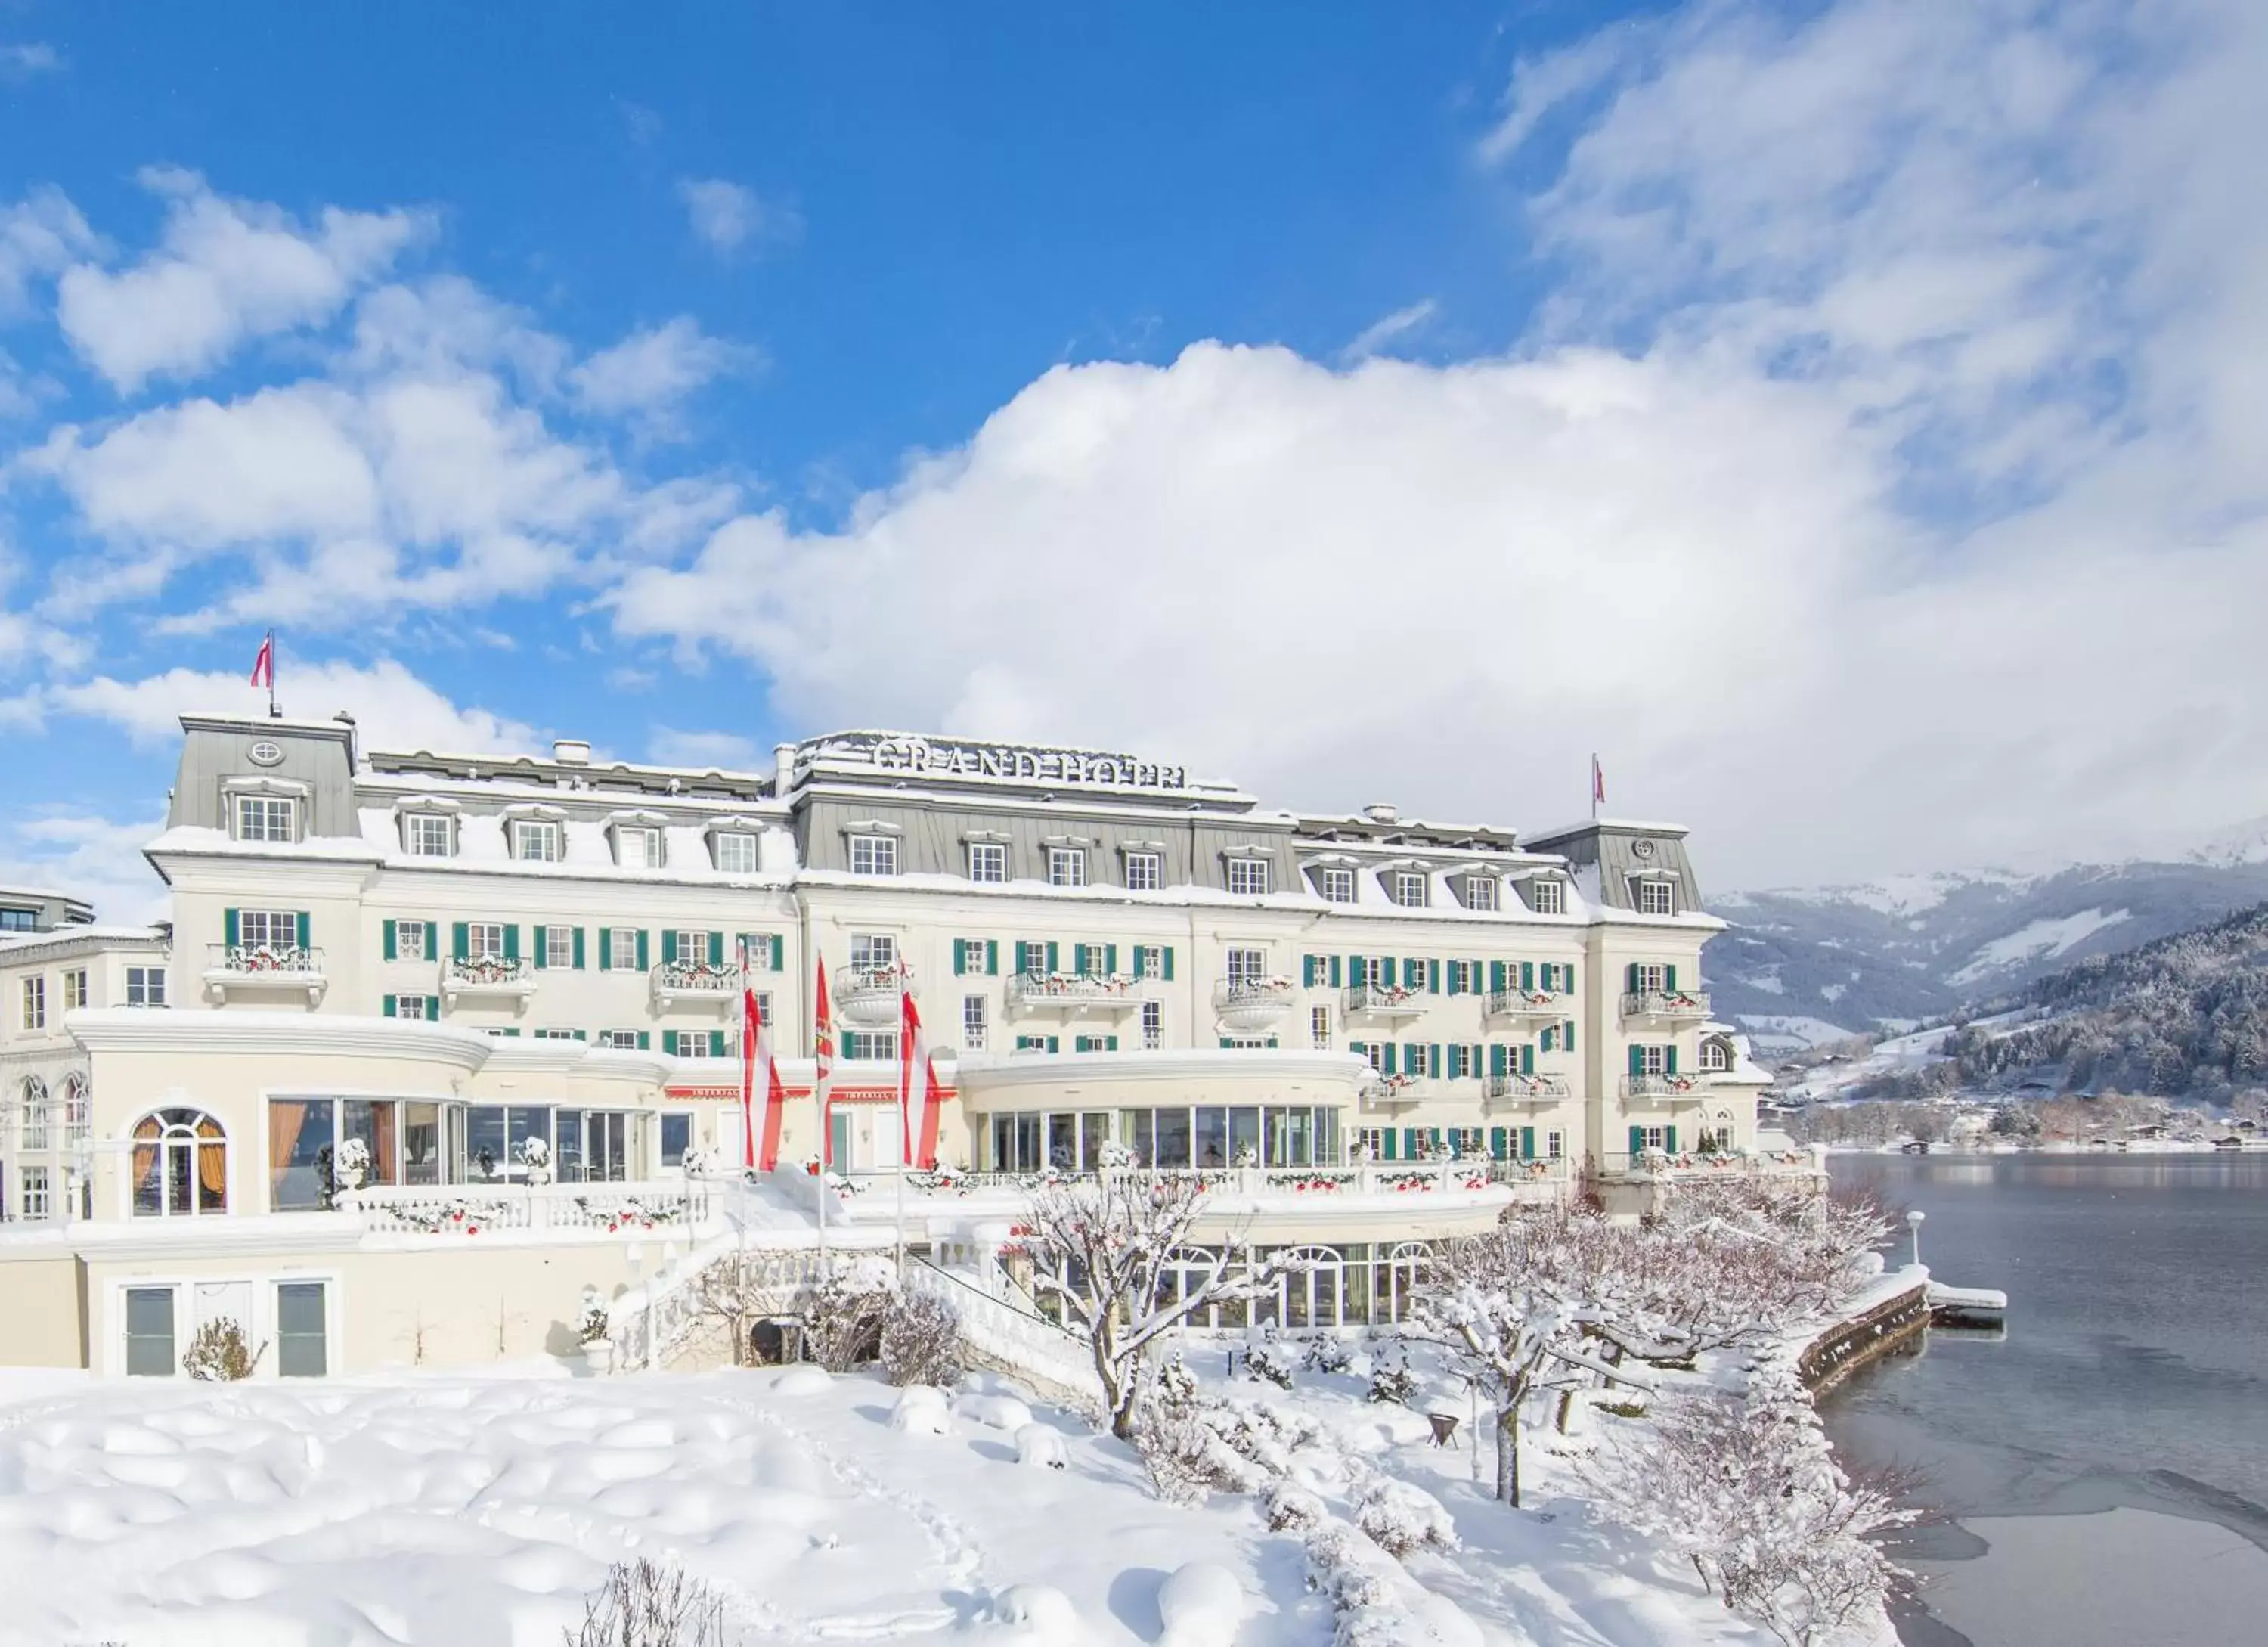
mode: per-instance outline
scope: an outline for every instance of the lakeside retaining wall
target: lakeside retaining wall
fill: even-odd
[[[1796,1359],[1799,1376],[1815,1396],[1823,1394],[1852,1372],[1883,1355],[1899,1351],[1926,1330],[1931,1315],[1926,1272],[1911,1272],[1916,1277],[1900,1289],[1827,1328],[1806,1346]]]

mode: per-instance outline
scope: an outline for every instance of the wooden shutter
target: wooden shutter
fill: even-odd
[[[1521,1073],[1524,1075],[1533,1075],[1535,1067],[1535,1047],[1533,1043],[1521,1045]]]
[[[1162,952],[1163,979],[1167,981],[1173,981],[1174,975],[1174,951],[1172,946],[1165,946]]]
[[[1534,963],[1523,961],[1521,964],[1521,986],[1523,992],[1533,993],[1535,986]]]
[[[538,969],[548,968],[548,927],[538,925],[533,928],[534,939],[534,965]]]
[[[648,971],[650,966],[649,955],[649,938],[646,930],[639,929],[636,934],[635,953],[636,969],[642,972]]]
[[[666,928],[663,930],[662,945],[662,961],[665,965],[674,964],[678,959],[678,935],[676,928]]]
[[[1668,1153],[1675,1154],[1678,1151],[1677,1129],[1675,1125],[1667,1125],[1665,1128],[1665,1147]]]
[[[666,1055],[673,1057],[677,1056],[678,1040],[678,1031],[666,1029],[663,1032],[663,1050]]]
[[[769,944],[771,970],[777,972],[784,971],[784,934],[774,934],[770,936]]]
[[[612,971],[612,960],[611,927],[602,927],[598,929],[599,970]]]
[[[468,923],[463,921],[453,922],[453,957],[460,961],[468,957]]]
[[[397,959],[397,927],[395,920],[388,919],[382,922],[382,959],[392,961]]]
[[[1675,1075],[1677,1072],[1677,1046],[1673,1043],[1667,1047],[1665,1057],[1665,1070],[1668,1075]]]
[[[1629,1129],[1629,1152],[1631,1156],[1635,1157],[1644,1153],[1645,1148],[1644,1135],[1645,1130],[1643,1126],[1633,1125]]]
[[[224,910],[225,944],[231,948],[237,947],[240,942],[239,911],[234,907]]]
[[[1501,1077],[1508,1073],[1506,1067],[1506,1048],[1504,1043],[1489,1043],[1489,1075]]]
[[[1103,946],[1104,955],[1103,969],[1106,974],[1116,977],[1118,971],[1118,951],[1116,944],[1107,944]]]
[[[1628,1047],[1628,1073],[1634,1077],[1644,1075],[1644,1048],[1634,1042]]]
[[[1316,986],[1318,966],[1318,957],[1313,954],[1306,954],[1302,959],[1302,987],[1312,988]]]
[[[963,976],[966,971],[966,951],[968,940],[955,939],[953,942],[953,971],[955,976]]]
[[[713,968],[721,968],[724,964],[724,934],[720,931],[710,931],[707,935],[708,946],[708,964]]]
[[[311,947],[311,919],[308,912],[301,911],[296,912],[295,926],[295,941],[298,947],[304,951]]]
[[[725,1032],[721,1028],[709,1031],[709,1044],[711,1057],[721,1060],[725,1056]]]
[[[1504,978],[1504,963],[1499,959],[1489,962],[1489,987],[1491,993],[1499,993],[1505,988]]]
[[[1506,1159],[1508,1144],[1508,1129],[1502,1126],[1491,1127],[1489,1134],[1489,1147],[1491,1158],[1499,1161]]]
[[[1631,963],[1626,966],[1625,978],[1625,993],[1635,993],[1638,992],[1638,966],[1637,963]]]
[[[1073,944],[1073,972],[1079,975],[1086,975],[1089,971],[1089,946],[1082,942]]]
[[[641,1030],[637,1032],[637,1046],[641,1050],[651,1050],[651,1031]]]
[[[1437,994],[1441,993],[1441,963],[1439,957],[1428,959],[1425,964],[1425,987],[1428,993]]]
[[[1329,986],[1335,989],[1342,987],[1342,961],[1339,956],[1333,954],[1327,957],[1329,971]]]
[[[1347,958],[1347,968],[1346,979],[1348,987],[1359,986],[1365,980],[1365,958],[1359,955],[1350,955]]]
[[[988,975],[997,975],[998,971],[998,945],[997,941],[986,940],[984,944],[985,955],[985,971]]]
[[[1563,1023],[1562,1050],[1572,1052],[1576,1048],[1576,1024],[1574,1020],[1567,1020]]]
[[[438,995],[424,996],[426,1018],[430,1021],[437,1021],[440,1016],[441,998]]]
[[[1521,1156],[1524,1161],[1535,1159],[1535,1128],[1532,1125],[1521,1126]]]
[[[1574,963],[1565,963],[1562,966],[1563,980],[1565,992],[1572,995],[1577,992],[1577,970]]]
[[[1380,1072],[1388,1076],[1396,1073],[1396,1044],[1388,1042],[1381,1045],[1381,1059]]]
[[[1045,955],[1046,971],[1052,975],[1059,970],[1059,946],[1056,941],[1048,941],[1045,945]]]
[[[584,970],[585,965],[585,930],[578,926],[572,929],[571,951],[571,964],[574,970]]]
[[[1015,941],[1013,947],[1013,971],[1020,975],[1034,970],[1027,964],[1028,944],[1024,941]]]
[[[1664,979],[1666,991],[1673,993],[1677,991],[1677,968],[1673,964],[1664,967]]]
[[[392,994],[387,994],[382,997],[382,1016],[391,1018],[397,1016],[397,998]]]
[[[507,923],[503,929],[504,959],[514,960],[519,959],[519,928],[517,923]]]
[[[1435,1044],[1429,1048],[1428,1058],[1428,1073],[1435,1078],[1442,1078],[1445,1073],[1442,1045]]]
[[[1046,1050],[1050,1053],[1057,1053],[1059,1050],[1059,1037],[1053,1035],[1046,1037]]]

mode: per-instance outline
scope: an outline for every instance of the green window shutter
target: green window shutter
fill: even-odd
[[[397,999],[393,993],[382,996],[382,1016],[390,1018],[397,1016]]]
[[[1677,1129],[1675,1125],[1665,1126],[1665,1146],[1668,1152],[1674,1154],[1678,1150]]]
[[[295,924],[295,934],[297,946],[303,950],[311,947],[311,919],[308,912],[297,912]]]
[[[1638,988],[1638,964],[1631,963],[1626,967],[1624,993],[1637,993]]]
[[[1481,1044],[1472,1044],[1469,1050],[1469,1063],[1467,1074],[1476,1078],[1481,1073],[1483,1052]]]
[[[468,957],[468,922],[458,921],[452,925],[452,954],[453,958],[461,961]]]
[[[1628,1073],[1633,1077],[1644,1075],[1644,1050],[1639,1045],[1632,1044],[1628,1049]]]
[[[1046,1038],[1046,1049],[1050,1053],[1057,1053],[1059,1050],[1059,1037],[1052,1035]]]
[[[1346,979],[1348,986],[1359,986],[1365,981],[1365,958],[1359,955],[1350,955],[1347,958]]]
[[[1502,1126],[1490,1128],[1489,1140],[1490,1153],[1492,1159],[1501,1161],[1506,1159],[1509,1144],[1509,1129]]]
[[[225,943],[231,948],[239,944],[239,910],[229,907],[224,912]]]
[[[1535,985],[1534,971],[1534,963],[1523,961],[1521,964],[1521,987],[1525,992],[1533,993]]]
[[[395,920],[388,919],[382,922],[382,958],[387,961],[397,959],[397,926]]]
[[[1132,976],[1138,981],[1144,979],[1146,975],[1145,956],[1145,946],[1138,944],[1133,947],[1132,955]]]
[[[534,965],[538,969],[545,969],[548,964],[547,956],[548,945],[547,940],[548,927],[540,925],[533,927]]]
[[[1111,1034],[1104,1037],[1104,1050],[1115,1052],[1118,1050],[1119,1041],[1118,1035]]]
[[[578,926],[572,929],[571,955],[571,964],[574,970],[584,970],[585,966],[585,930]]]
[[[663,1050],[666,1055],[673,1057],[676,1056],[678,1045],[678,1031],[672,1030],[666,1030],[662,1032],[663,1038]]]
[[[1232,1044],[1230,1038],[1222,1035],[1219,1039],[1219,1047],[1222,1050],[1231,1049]]]
[[[649,1031],[642,1030],[637,1032],[637,1045],[639,1050],[651,1050],[651,1036]]]
[[[1302,958],[1302,987],[1312,988],[1316,986],[1318,957],[1312,954],[1307,954]]]
[[[724,934],[720,931],[711,931],[708,934],[708,964],[713,968],[721,968],[724,964]]]
[[[674,964],[678,959],[678,936],[676,929],[669,928],[663,931],[662,960],[665,965]]]
[[[1460,961],[1451,964],[1447,979],[1447,993],[1454,996],[1464,993],[1468,978],[1463,970],[1463,963]]]
[[[1665,985],[1667,991],[1675,993],[1677,990],[1677,968],[1673,964],[1665,967]]]
[[[770,956],[771,970],[777,972],[784,971],[784,934],[774,934],[770,936]]]
[[[1535,1046],[1531,1044],[1523,1044],[1521,1047],[1521,1074],[1525,1075],[1533,1075],[1535,1067]]]
[[[503,934],[504,938],[504,957],[507,961],[519,959],[519,928],[517,922],[504,925]]]
[[[440,1017],[441,998],[438,995],[428,995],[424,997],[425,1002],[426,1017],[428,1021],[436,1021]]]
[[[1045,958],[1046,971],[1052,975],[1059,970],[1059,944],[1055,941],[1048,941],[1045,945]]]
[[[1335,954],[1328,956],[1329,967],[1329,986],[1335,989],[1342,986],[1342,964],[1340,956]]]
[[[1381,1130],[1381,1148],[1383,1159],[1391,1162],[1398,1159],[1397,1142],[1397,1134],[1395,1129],[1388,1128]]]
[[[1535,1128],[1532,1126],[1523,1126],[1521,1129],[1521,1157],[1525,1160],[1535,1159]]]
[[[583,1029],[576,1029],[571,1032],[573,1038],[578,1041],[588,1042],[588,1031]]]
[[[1428,1053],[1428,1073],[1438,1079],[1445,1075],[1442,1047],[1438,1043],[1430,1046]]]
[[[1118,949],[1116,944],[1106,944],[1104,948],[1103,971],[1113,978],[1118,974]]]
[[[1441,964],[1439,958],[1432,958],[1425,963],[1425,986],[1429,993],[1438,994],[1441,993]]]
[[[1083,975],[1088,971],[1088,947],[1084,942],[1073,944],[1073,972]]]
[[[1506,1052],[1506,1045],[1501,1043],[1489,1043],[1489,1075],[1500,1077],[1507,1074]]]
[[[726,1054],[725,1033],[722,1029],[709,1031],[709,1045],[710,1054],[712,1059],[723,1059]]]
[[[1404,988],[1415,990],[1423,986],[1424,979],[1424,964],[1421,957],[1403,957],[1401,983]]]
[[[1673,1075],[1677,1073],[1677,1048],[1673,1043],[1666,1050],[1666,1073]]]
[[[1500,959],[1489,962],[1489,986],[1491,993],[1500,993],[1504,988],[1504,963]]]
[[[985,943],[985,971],[988,975],[998,975],[999,971],[998,963],[998,941],[987,940]]]
[[[1562,1050],[1572,1052],[1576,1048],[1576,1025],[1574,1020],[1566,1020],[1563,1026]]]
[[[1163,949],[1162,958],[1164,980],[1171,982],[1174,976],[1174,950],[1170,945]]]
[[[612,954],[611,937],[612,928],[604,927],[598,929],[599,970],[612,970]]]
[[[1028,944],[1024,941],[1016,941],[1013,945],[1012,957],[1014,972],[1020,975],[1034,970],[1027,964]]]
[[[649,951],[649,938],[646,931],[641,928],[637,934],[635,946],[636,969],[643,973],[650,969]]]
[[[1381,1045],[1381,1059],[1380,1072],[1384,1075],[1391,1075],[1396,1073],[1396,1045],[1389,1041]]]
[[[955,976],[963,976],[966,971],[966,963],[967,940],[954,939],[953,948],[953,970]]]
[[[1645,1128],[1640,1126],[1631,1126],[1629,1129],[1629,1152],[1633,1157],[1643,1153],[1645,1148]]]
[[[1572,995],[1577,992],[1577,971],[1575,964],[1569,963],[1562,966],[1565,992]]]
[[[1403,1128],[1403,1147],[1405,1158],[1412,1160],[1421,1159],[1423,1152],[1424,1130],[1417,1127]]]

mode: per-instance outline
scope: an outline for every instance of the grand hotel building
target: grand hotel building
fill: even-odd
[[[1764,1077],[1698,987],[1700,946],[1713,931],[1679,827],[1600,820],[1532,835],[1409,820],[1387,805],[1328,817],[1269,809],[1235,787],[1120,756],[855,731],[778,746],[770,772],[599,764],[580,742],[512,759],[359,750],[352,723],[188,716],[166,825],[146,853],[172,892],[172,922],[149,930],[99,926],[67,900],[26,898],[0,942],[0,1361],[163,1372],[198,1320],[227,1313],[276,1346],[270,1372],[463,1363],[557,1346],[585,1288],[614,1296],[717,1222],[703,1171],[739,1164],[737,1008],[745,964],[773,1024],[788,1092],[783,1162],[815,1162],[821,1142],[810,1060],[814,971],[827,965],[842,1054],[825,1141],[843,1183],[828,1202],[853,1227],[885,1200],[860,1190],[898,1162],[895,1058],[902,992],[922,1013],[947,1093],[939,1156],[971,1176],[916,1196],[925,1220],[1013,1174],[1094,1171],[1109,1147],[1149,1167],[1216,1171],[1240,1195],[1241,1239],[1321,1243],[1343,1258],[1488,1222],[1514,1194],[1559,1193],[1580,1171],[1610,1189],[1764,1164],[1754,1114]]]

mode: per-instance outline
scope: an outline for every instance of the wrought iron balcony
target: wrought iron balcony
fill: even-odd
[[[216,1001],[224,1000],[231,991],[305,990],[311,1007],[319,1003],[328,982],[323,949],[305,945],[209,944],[208,964],[202,979],[207,991]]]
[[[1572,998],[1516,986],[1489,992],[1486,1000],[1486,1012],[1490,1017],[1508,1021],[1557,1020],[1566,1016],[1572,1008]]]
[[[1363,1020],[1376,1023],[1400,1023],[1414,1020],[1426,1010],[1418,991],[1410,987],[1385,983],[1366,983],[1354,984],[1344,992],[1343,1011],[1348,1021]]]
[[[1705,993],[1680,990],[1650,990],[1625,993],[1622,998],[1621,1013],[1624,1020],[1658,1023],[1705,1021],[1712,1016],[1710,1000]]]
[[[1492,1101],[1523,1103],[1556,1102],[1571,1097],[1571,1086],[1564,1077],[1551,1075],[1513,1074],[1494,1074],[1484,1077],[1484,1097]]]
[[[1065,1016],[1115,1016],[1131,1011],[1141,1001],[1131,977],[1101,972],[1057,972],[1025,971],[1010,978],[1005,989],[1009,1005],[1026,1015],[1055,1014]]]
[[[666,1006],[680,1000],[729,1006],[740,997],[743,976],[736,968],[711,964],[704,960],[665,962],[651,970],[651,991],[656,1004]]]
[[[1661,1102],[1699,1101],[1705,1095],[1706,1078],[1700,1075],[1680,1073],[1626,1075],[1622,1080],[1622,1094],[1625,1098]]]
[[[441,989],[446,1001],[453,1001],[460,996],[503,997],[522,1004],[535,992],[532,964],[524,958],[485,956],[470,956],[449,958],[442,964]]]
[[[1234,1034],[1265,1033],[1276,1028],[1286,1017],[1293,1003],[1294,988],[1291,979],[1278,976],[1256,977],[1242,976],[1227,978],[1216,984],[1212,997],[1215,1014],[1223,1028]]]
[[[850,965],[838,968],[834,975],[835,1008],[844,1023],[860,1028],[896,1028],[902,1015],[901,997],[916,987],[913,971],[909,964],[900,961],[879,966]]]

